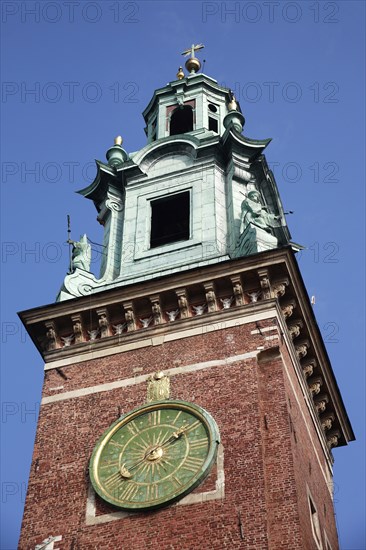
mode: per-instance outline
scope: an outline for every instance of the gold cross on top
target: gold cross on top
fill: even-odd
[[[205,48],[203,44],[198,44],[196,45],[192,44],[192,46],[184,51],[183,51],[181,55],[188,56],[190,54],[193,59],[195,51]]]

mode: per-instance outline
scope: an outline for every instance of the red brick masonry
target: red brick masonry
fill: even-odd
[[[329,489],[329,468],[288,353],[278,338],[266,341],[265,336],[278,334],[276,330],[258,334],[250,334],[258,327],[251,323],[63,367],[66,381],[54,370],[47,371],[43,396],[47,396],[124,379],[161,370],[210,361],[216,361],[253,351],[262,346],[273,351],[261,351],[257,357],[171,376],[171,397],[197,403],[214,417],[220,430],[224,453],[225,498],[182,506],[173,505],[151,513],[139,513],[97,525],[87,525],[85,520],[88,488],[88,463],[96,441],[105,429],[122,414],[144,403],[146,398],[146,382],[126,387],[46,404],[41,407],[19,549],[30,550],[50,535],[62,535],[62,540],[54,545],[61,550],[115,550],[164,549],[189,550],[195,549],[312,550],[317,548],[312,529],[308,498],[308,490],[318,511],[323,548],[325,548],[325,533],[333,550],[338,548],[333,506]],[[216,468],[196,492],[215,489]],[[97,514],[113,513],[116,509],[97,500]],[[273,325],[272,321],[261,321],[261,327]],[[62,390],[50,390],[62,385]]]

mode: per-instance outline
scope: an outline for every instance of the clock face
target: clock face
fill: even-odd
[[[201,407],[181,401],[169,401],[156,402],[143,406],[120,418],[105,432],[95,447],[90,463],[90,476],[94,489],[104,500],[123,509],[132,510],[150,509],[165,505],[181,498],[195,488],[208,474],[215,459],[219,440],[219,433],[216,424],[210,415]]]

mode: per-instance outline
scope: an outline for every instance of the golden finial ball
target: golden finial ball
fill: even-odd
[[[117,136],[116,138],[115,136],[114,143],[115,145],[119,145],[121,146],[123,142],[123,138],[121,136]]]
[[[191,73],[196,73],[201,68],[201,64],[198,58],[194,57],[192,57],[188,59],[185,64],[186,69]]]

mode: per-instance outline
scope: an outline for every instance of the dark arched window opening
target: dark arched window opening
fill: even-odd
[[[174,135],[181,134],[192,131],[193,129],[193,109],[189,106],[184,106],[176,109],[173,113],[171,117],[170,126],[170,135]]]

